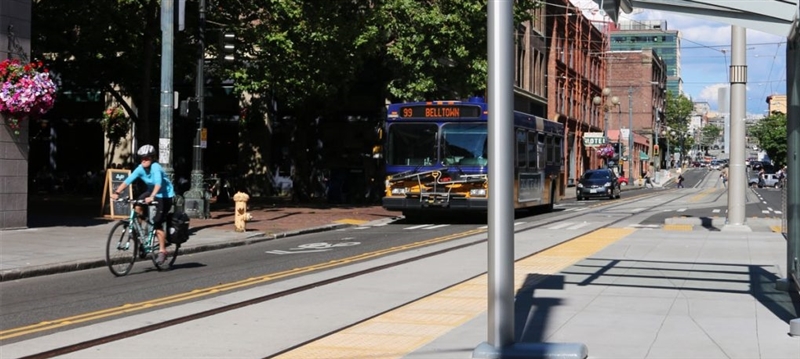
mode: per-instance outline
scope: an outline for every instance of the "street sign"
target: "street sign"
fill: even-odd
[[[589,147],[595,147],[606,144],[606,138],[602,132],[596,133],[591,132],[587,132],[583,134],[583,138],[584,146]]]

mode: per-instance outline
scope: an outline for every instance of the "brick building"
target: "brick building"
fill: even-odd
[[[612,120],[609,121],[609,128],[617,131],[617,141],[610,135],[610,139],[615,142],[622,141],[626,150],[625,155],[631,158],[634,179],[646,170],[657,170],[659,161],[656,157],[655,145],[659,135],[661,122],[664,117],[666,93],[667,71],[664,61],[650,49],[634,51],[612,51],[605,57],[608,68],[607,86],[613,95],[618,96],[620,100],[616,114],[611,114]],[[632,128],[635,135],[632,154],[627,150],[629,146],[625,134],[627,128]],[[627,162],[625,166],[627,177],[629,166]],[[620,137],[619,132],[624,133]]]
[[[596,156],[594,148],[585,146],[583,140],[585,133],[594,133],[603,132],[603,119],[602,110],[592,104],[592,99],[601,94],[606,75],[606,63],[601,55],[608,47],[608,39],[602,31],[593,25],[591,21],[582,15],[582,11],[567,0],[547,2],[546,9],[548,24],[547,28],[549,45],[547,70],[548,82],[548,107],[547,118],[561,122],[565,128],[564,177],[565,187],[573,185],[585,170],[600,167],[604,163]]]

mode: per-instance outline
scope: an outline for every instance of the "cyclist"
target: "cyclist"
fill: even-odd
[[[118,198],[120,193],[136,179],[140,179],[147,185],[147,191],[138,198],[149,204],[157,199],[157,203],[155,206],[156,213],[152,216],[155,232],[159,242],[159,253],[156,261],[160,264],[164,262],[166,258],[166,233],[162,227],[173,204],[173,199],[175,195],[174,189],[172,184],[167,177],[162,167],[158,162],[154,162],[156,151],[152,145],[144,145],[138,149],[137,154],[140,158],[141,162],[127,178],[124,182],[120,184],[111,196],[114,200]]]

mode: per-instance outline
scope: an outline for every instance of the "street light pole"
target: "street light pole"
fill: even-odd
[[[628,165],[629,163],[628,183],[632,184],[634,179],[633,177],[633,141],[634,137],[633,132],[633,121],[632,100],[633,86],[629,84],[628,94],[629,104],[629,127],[628,150]]]
[[[660,130],[659,125],[658,111],[656,111],[655,132],[654,130],[655,144],[656,148],[659,148],[658,154],[656,156],[655,150],[653,154],[655,158],[655,168],[653,173],[655,182],[659,183],[658,179],[658,175],[660,167],[660,160],[661,156],[658,136]]]
[[[174,105],[173,101],[174,97],[173,88],[173,64],[174,58],[173,47],[174,25],[173,21],[174,7],[174,0],[162,0],[161,7],[162,54],[161,64],[160,105],[160,117],[159,140],[158,146],[159,152],[159,161],[169,179],[172,180],[174,174],[172,164],[172,145],[171,140],[173,132],[173,109]]]
[[[204,175],[203,168],[202,133],[204,125],[204,73],[205,51],[204,37],[205,25],[205,0],[199,0],[198,46],[198,54],[196,74],[196,94],[199,116],[193,151],[193,166],[191,174],[191,189],[185,193],[185,200],[186,213],[195,218],[208,218],[210,215],[203,182]]]
[[[619,105],[619,99],[615,96],[611,96],[611,89],[607,88],[603,88],[602,92],[602,96],[595,96],[593,99],[593,103],[596,105],[602,105],[602,107],[604,118],[604,126],[603,130],[604,138],[604,145],[609,145],[608,129],[609,121],[609,112],[611,107]]]

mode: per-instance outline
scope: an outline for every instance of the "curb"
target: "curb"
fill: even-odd
[[[341,224],[335,223],[321,226],[267,235],[263,233],[256,233],[243,239],[185,247],[181,247],[181,255],[260,243],[277,239],[307,234],[334,230],[354,226],[351,224]],[[106,266],[106,259],[94,260],[80,260],[71,262],[51,264],[15,269],[0,271],[0,282],[46,275],[71,272],[75,271],[98,268]],[[149,259],[139,259],[137,255],[136,262],[149,261]]]

